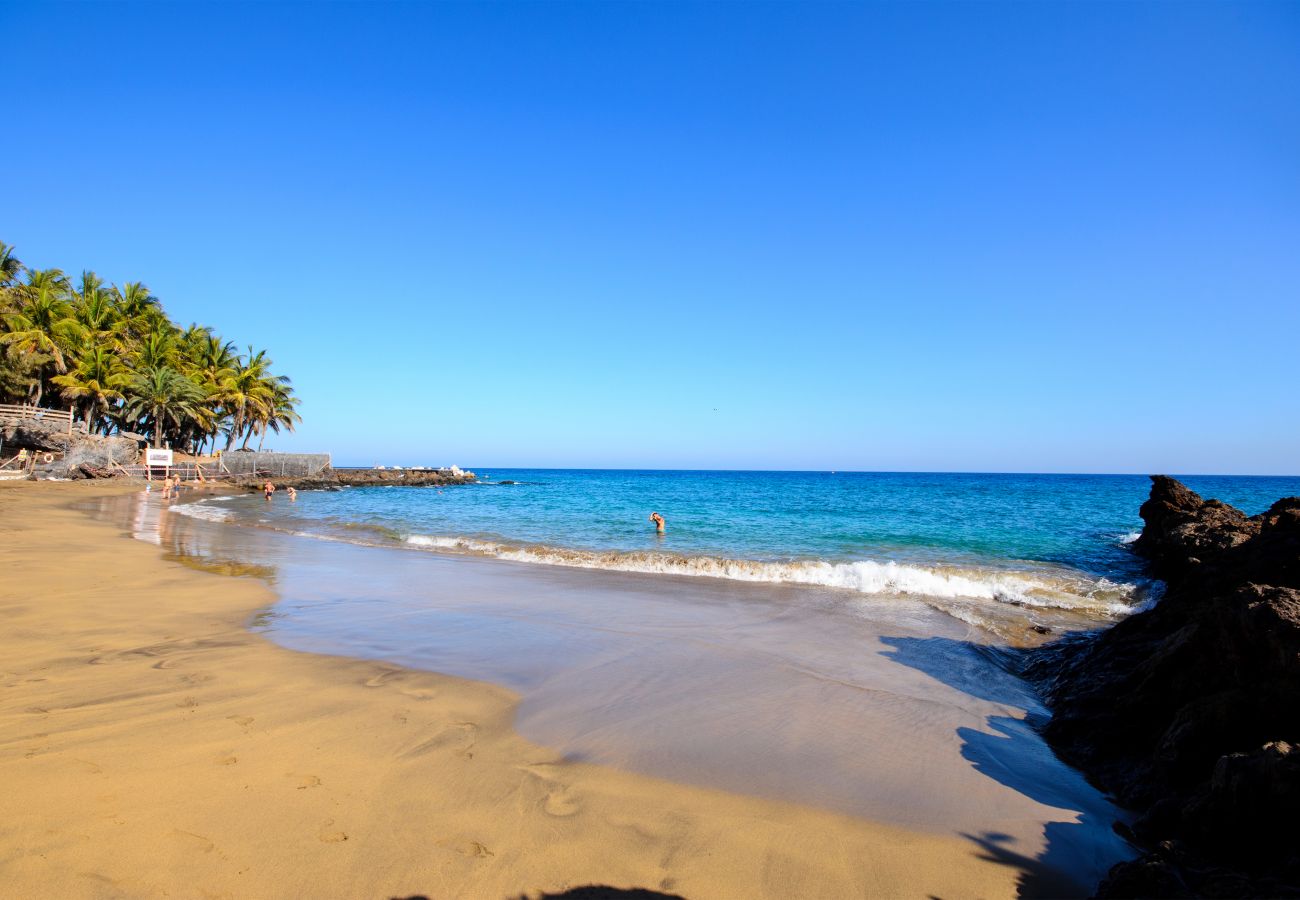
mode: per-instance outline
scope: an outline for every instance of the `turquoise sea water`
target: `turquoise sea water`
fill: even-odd
[[[881,474],[488,470],[482,484],[450,488],[366,488],[300,493],[296,502],[249,495],[167,503],[154,493],[110,498],[106,512],[135,535],[200,568],[252,562],[272,581],[278,600],[254,622],[269,639],[294,650],[374,660],[503,685],[519,695],[514,727],[564,760],[578,759],[679,781],[817,806],[898,826],[957,836],[1032,875],[1048,896],[1087,896],[1109,867],[1132,853],[1110,826],[1121,814],[1078,774],[1056,759],[1035,728],[1049,715],[1030,687],[1004,668],[998,646],[1036,644],[1066,630],[1101,627],[1159,598],[1126,541],[1136,535],[1150,482],[1144,477]],[[1300,478],[1191,478],[1192,488],[1258,513],[1282,495],[1300,494]],[[657,536],[647,518],[652,510],[665,515],[668,533]]]
[[[1145,476],[770,472],[556,470],[480,471],[481,484],[443,489],[376,487],[301,493],[296,503],[239,496],[195,512],[249,525],[361,543],[395,544],[434,552],[475,554],[549,565],[832,587],[861,595],[901,594],[927,597],[968,622],[996,627],[1011,615],[1020,625],[1081,625],[1117,618],[1156,597],[1128,545],[1142,526],[1137,512],[1150,487]],[[1300,477],[1187,476],[1184,481],[1195,490],[1257,514],[1280,496],[1300,494]],[[655,510],[667,519],[667,532],[659,536],[647,518]]]

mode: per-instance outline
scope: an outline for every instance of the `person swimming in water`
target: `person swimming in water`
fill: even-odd
[[[657,512],[652,512],[649,517],[649,520],[655,524],[657,533],[663,534],[665,531],[665,519]]]

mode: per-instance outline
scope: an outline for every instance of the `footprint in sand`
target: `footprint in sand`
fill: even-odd
[[[399,679],[404,673],[398,669],[384,669],[362,682],[363,686],[374,688],[382,687],[390,681]]]
[[[334,820],[326,820],[318,832],[318,838],[321,842],[328,843],[340,843],[348,840],[348,836],[345,832],[333,828]]]
[[[484,859],[496,855],[479,841],[470,840],[460,841],[437,841],[438,846],[452,849],[459,854],[467,858],[476,859]]]
[[[542,802],[542,808],[549,815],[560,818],[573,816],[581,810],[581,801],[569,787],[560,780],[560,767],[551,763],[539,763],[518,767],[523,771],[539,780],[547,791]]]
[[[417,702],[425,702],[434,699],[437,695],[435,691],[422,689],[400,689],[399,692],[406,697]]]
[[[581,808],[581,802],[565,787],[561,786],[547,795],[543,807],[544,811],[548,814],[555,817],[569,817],[578,813]]]
[[[254,717],[246,716],[228,716],[227,719],[234,722],[241,727],[244,733],[247,734],[249,730],[249,726],[254,722]]]
[[[477,725],[471,722],[462,722],[447,726],[432,737],[407,750],[403,755],[408,758],[422,755],[445,747],[453,748],[458,755],[468,760],[474,758],[473,748],[476,742]]]
[[[232,754],[233,755],[222,755],[217,758],[217,764],[220,765],[227,766],[237,764],[238,758]]]
[[[401,669],[384,669],[361,682],[363,686],[371,688],[385,687],[391,683],[397,685],[398,692],[410,699],[419,702],[430,700],[436,695],[435,691],[420,688],[410,689],[400,687],[400,683],[406,680],[411,673]]]
[[[300,782],[297,786],[296,790],[306,790],[311,788],[318,787],[323,783],[318,776],[314,775],[297,776],[290,774],[290,777],[298,777]]]

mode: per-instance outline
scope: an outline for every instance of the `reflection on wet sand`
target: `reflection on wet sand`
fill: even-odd
[[[981,635],[919,602],[901,599],[858,600],[827,590],[537,567],[494,560],[457,559],[299,538],[176,516],[147,498],[130,498],[111,512],[135,533],[191,560],[231,560],[275,570],[278,616],[258,623],[272,639],[293,649],[369,658],[507,685],[523,695],[516,725],[524,735],[575,757],[682,781],[805,803],[912,828],[967,836],[992,860],[1018,868],[1024,894],[1053,895],[1084,893],[1127,850],[1108,828],[1115,814],[1107,802],[1051,754],[1028,723],[1044,712],[1027,687],[995,664]]]

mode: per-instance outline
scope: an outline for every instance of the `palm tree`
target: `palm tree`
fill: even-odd
[[[290,379],[286,376],[270,376],[263,380],[271,396],[269,401],[259,407],[253,419],[253,428],[260,436],[258,450],[261,450],[268,429],[278,434],[283,429],[292,432],[301,418],[296,409],[300,401],[293,396]]]
[[[83,273],[81,289],[72,297],[76,320],[91,336],[92,340],[97,341],[107,338],[114,333],[119,322],[120,318],[112,293],[102,288],[93,273]]]
[[[126,415],[146,422],[148,429],[152,431],[152,441],[155,448],[161,447],[164,433],[169,423],[179,429],[189,417],[196,416],[204,397],[197,385],[177,371],[167,366],[158,366],[134,373],[126,386],[127,403],[125,409]]]
[[[267,381],[271,361],[264,350],[255,352],[250,344],[248,356],[237,359],[230,376],[225,379],[221,386],[222,402],[231,415],[226,450],[230,449],[239,437],[244,436],[243,447],[247,447],[247,443],[252,434],[250,424],[259,411],[273,400],[274,394]]]
[[[75,290],[62,270],[23,268],[10,245],[0,242],[0,400],[23,398],[37,404],[52,389],[72,403],[91,430],[138,429],[149,433],[156,447],[166,438],[176,446],[198,449],[226,432],[228,449],[240,440],[245,449],[256,433],[263,442],[268,432],[292,431],[300,419],[290,379],[273,373],[266,350],[237,354],[234,343],[224,340],[209,327],[193,324],[183,330],[169,319],[158,300],[141,281],[108,287],[93,271],[84,270]]]
[[[95,346],[80,355],[77,361],[67,374],[55,376],[51,381],[61,389],[63,396],[75,401],[85,400],[84,419],[88,431],[94,430],[97,418],[106,418],[113,403],[123,399],[122,389],[130,380],[116,354],[102,346]]]
[[[171,324],[162,310],[161,303],[142,282],[126,282],[119,289],[115,286],[113,290],[124,330],[131,337],[142,338],[161,323]]]
[[[155,327],[142,337],[132,354],[134,367],[141,370],[167,366],[174,368],[179,363],[180,355],[174,328],[170,323],[155,323]]]
[[[222,421],[226,416],[223,402],[225,395],[223,385],[234,376],[237,357],[233,342],[224,341],[205,326],[192,325],[181,334],[180,341],[184,371],[201,387],[207,398],[204,405],[207,412],[208,426],[196,436],[196,444],[199,449],[210,439],[214,442],[221,429]]]
[[[65,351],[80,338],[83,330],[74,317],[74,310],[67,298],[66,280],[59,270],[29,271],[27,284],[11,289],[16,296],[10,311],[6,313],[4,321],[7,333],[0,335],[0,341],[16,351],[20,358],[37,367],[37,376],[31,390],[31,401],[35,406],[40,404],[47,375],[67,372]]]
[[[22,264],[14,254],[14,248],[0,240],[0,289],[7,288],[16,283],[23,268]]]

